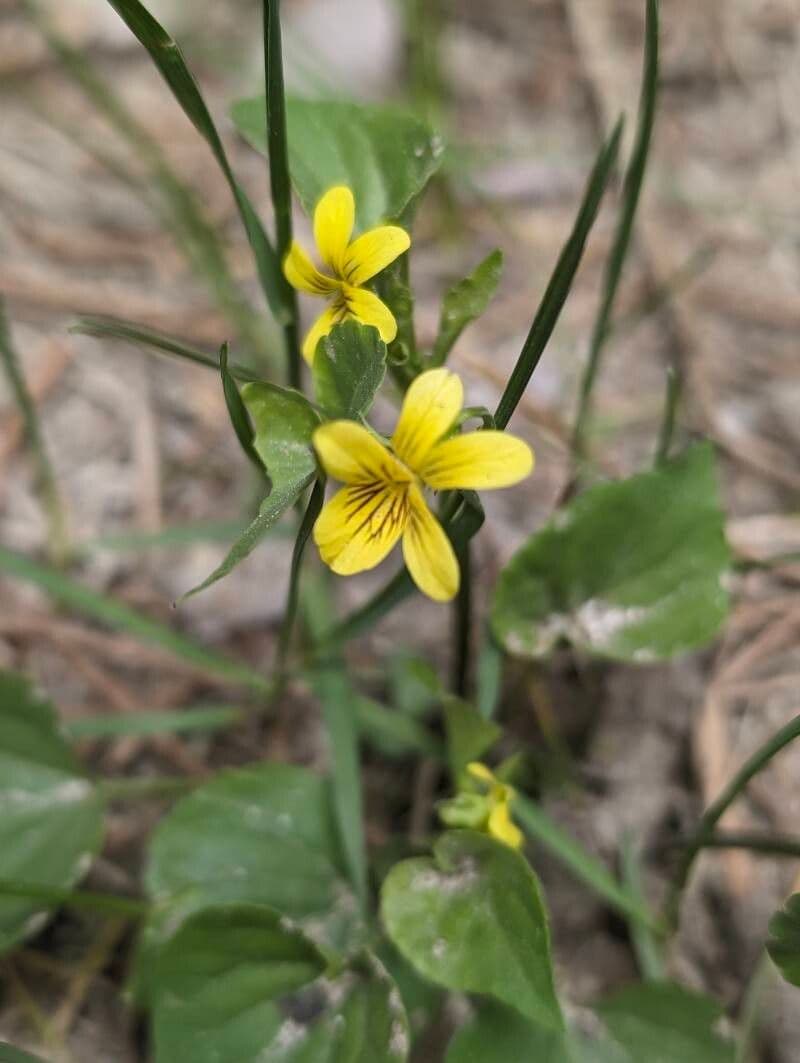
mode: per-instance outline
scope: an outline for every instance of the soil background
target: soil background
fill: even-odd
[[[664,667],[603,667],[565,653],[539,668],[509,666],[501,711],[508,729],[540,766],[537,782],[550,813],[610,861],[627,835],[644,851],[650,896],[662,897],[673,845],[747,754],[799,710],[800,565],[775,559],[799,550],[800,428],[800,7],[797,0],[663,0],[661,97],[652,160],[596,400],[592,454],[603,475],[627,475],[651,461],[670,365],[685,379],[677,438],[709,437],[716,445],[730,540],[739,559],[730,624],[715,648]],[[17,2],[0,0],[0,284],[61,487],[74,542],[192,522],[236,520],[254,505],[256,486],[235,442],[215,373],[68,332],[79,313],[104,313],[136,321],[214,351],[232,330],[151,206],[145,168],[65,72]],[[642,0],[464,0],[443,4],[441,126],[458,159],[432,191],[416,225],[412,262],[420,339],[433,342],[443,292],[497,245],[505,252],[504,280],[486,315],[465,333],[451,357],[473,404],[495,405],[572,220],[600,139],[624,110],[630,147],[642,67]],[[64,718],[230,700],[232,694],[160,652],[59,610],[29,586],[0,576],[0,665],[22,669],[52,696]],[[291,542],[274,536],[228,578],[174,611],[173,602],[212,570],[226,551],[222,541],[145,551],[86,547],[72,570],[83,582],[260,666],[270,659],[285,592]],[[62,915],[4,966],[0,1036],[36,1049],[36,1013],[56,1014],[67,1059],[118,1063],[141,1059],[141,1030],[117,998],[130,942]],[[573,294],[512,426],[537,449],[537,473],[521,489],[488,498],[489,521],[477,545],[480,611],[500,565],[550,514],[568,478],[568,436],[614,222],[612,194],[593,233]],[[260,306],[248,251],[229,193],[209,154],[122,23],[104,0],[62,0],[43,6],[143,124],[224,234],[232,268],[254,305]],[[730,852],[701,859],[669,963],[681,980],[715,993],[735,1015],[760,956],[769,916],[798,882],[795,863]],[[400,4],[387,0],[285,0],[287,80],[295,90],[398,100],[407,91],[408,47]],[[265,164],[237,138],[226,113],[232,99],[259,91],[259,3],[153,0],[152,9],[179,39],[218,121],[238,171],[269,224]],[[315,707],[303,687],[291,688],[273,717],[212,738],[129,740],[85,746],[86,764],[108,774],[190,774],[263,756],[323,767],[327,755]],[[627,930],[543,852],[536,854],[552,916],[559,976],[565,995],[579,1003],[636,976]],[[0,387],[0,543],[43,555],[47,526],[18,416]],[[366,674],[400,647],[416,650],[446,675],[449,622],[447,612],[415,597],[350,650],[352,665]],[[88,887],[135,891],[145,839],[165,806],[153,801],[116,806]],[[760,778],[723,826],[791,832],[800,817],[800,751],[789,750]],[[407,769],[367,753],[365,771],[370,840],[377,845],[407,826]],[[799,996],[766,970],[762,1059],[782,1063],[800,1060]],[[387,577],[386,569],[338,585],[343,610],[363,601]],[[421,778],[415,798],[430,822],[432,796]],[[263,344],[278,351],[280,336],[264,315]]]

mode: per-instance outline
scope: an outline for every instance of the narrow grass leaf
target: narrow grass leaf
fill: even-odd
[[[496,410],[495,419],[498,428],[505,429],[518,404],[553,332],[581,261],[588,236],[594,224],[604,192],[616,162],[622,130],[621,118],[608,141],[601,150],[589,179],[573,229],[562,251],[519,357]]]
[[[107,0],[113,7],[147,51],[184,112],[208,144],[232,192],[253,251],[262,288],[273,312],[278,320],[285,321],[288,310],[284,301],[284,284],[277,256],[249,199],[235,178],[220,137],[206,104],[177,44],[161,25],[138,0]]]
[[[116,715],[100,715],[83,717],[67,721],[61,725],[61,732],[72,741],[98,738],[137,737],[175,733],[205,732],[223,729],[241,722],[245,715],[242,709],[224,706],[220,707],[205,706],[174,711],[146,711]]]
[[[243,452],[258,471],[262,478],[266,476],[263,464],[255,451],[253,443],[254,437],[254,431],[246,408],[243,402],[236,383],[228,367],[228,344],[224,343],[220,348],[219,359],[220,371],[225,401],[231,423]]]
[[[155,645],[200,669],[229,681],[262,690],[269,689],[269,684],[259,673],[195,642],[163,625],[143,616],[115,599],[90,589],[52,567],[44,565],[16,552],[0,546],[0,572],[10,577],[30,583],[45,591],[53,600],[66,607],[143,641]]]

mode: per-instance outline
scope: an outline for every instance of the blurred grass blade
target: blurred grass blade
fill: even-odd
[[[174,525],[155,531],[128,531],[103,535],[80,544],[77,551],[85,555],[98,551],[143,551],[153,549],[178,548],[197,543],[225,543],[241,534],[246,526],[244,521],[221,521],[219,522],[200,522]]]
[[[0,572],[39,587],[55,601],[66,607],[148,643],[153,644],[199,668],[229,681],[263,691],[270,689],[270,684],[257,672],[244,664],[240,664],[215,651],[207,649],[184,636],[157,622],[145,617],[112,598],[86,587],[55,569],[37,562],[21,554],[0,546]]]
[[[624,916],[644,922],[652,927],[657,925],[653,916],[639,898],[634,896],[624,889],[602,863],[590,854],[547,815],[540,806],[519,793],[515,798],[513,807],[515,816],[526,832],[533,840],[543,845],[578,878]]]
[[[664,407],[654,461],[654,465],[657,467],[665,463],[669,458],[669,453],[672,443],[676,421],[677,410],[682,390],[682,379],[678,370],[671,366],[667,368],[666,379],[666,390]]]
[[[280,0],[263,0],[263,16],[266,104],[266,130],[271,193],[275,217],[277,258],[281,264],[290,248],[292,239],[291,188],[289,169],[280,16]],[[302,380],[298,330],[299,317],[296,293],[280,272],[280,279],[283,289],[283,301],[289,315],[285,325],[285,336],[289,386],[301,390]]]
[[[415,753],[440,761],[444,761],[444,749],[441,741],[429,731],[427,727],[411,715],[396,709],[391,709],[367,697],[357,697],[356,707],[359,729],[364,737],[373,741],[378,748],[386,752],[390,750],[404,754]]]
[[[358,698],[350,683],[342,659],[332,659],[310,673],[311,684],[320,702],[330,747],[334,811],[345,863],[353,886],[364,911],[367,904],[367,865],[359,755]],[[316,579],[307,581],[303,590],[303,616],[313,642],[324,637],[329,627],[333,610],[324,573]]]
[[[224,343],[220,348],[219,363],[224,397],[230,420],[240,445],[245,455],[258,471],[260,477],[269,481],[263,463],[258,456],[253,445],[254,433],[248,412],[241,398],[237,385],[228,367],[228,344]]]
[[[136,919],[145,916],[150,905],[137,899],[87,891],[63,889],[41,886],[16,880],[0,879],[0,896],[29,898],[53,905],[63,905],[72,909],[94,911],[109,915],[120,916]]]
[[[505,428],[518,404],[553,332],[581,261],[587,239],[595,220],[607,184],[616,162],[622,130],[621,118],[608,141],[601,150],[589,179],[581,206],[572,231],[562,251],[517,362],[496,410],[495,421],[499,429]]]
[[[649,925],[638,919],[629,919],[629,931],[632,945],[642,977],[649,981],[663,981],[666,976],[660,943]],[[626,835],[623,839],[621,849],[621,874],[624,886],[633,897],[639,898],[642,904],[646,905],[641,864],[641,853],[632,835]]]
[[[161,25],[138,0],[107,0],[113,7],[147,51],[184,112],[208,144],[227,181],[235,200],[254,254],[261,285],[270,306],[278,320],[285,321],[288,312],[283,295],[284,287],[279,261],[262,225],[248,197],[235,178],[219,135],[195,79],[189,70],[178,46]]]
[[[12,339],[4,301],[0,295],[0,356],[15,400],[24,424],[27,438],[36,464],[39,488],[48,523],[48,543],[51,560],[57,564],[63,564],[69,553],[69,545],[66,518],[55,475],[52,468],[40,427],[38,412],[29,391]]]
[[[655,115],[658,84],[659,36],[658,0],[647,0],[643,78],[639,107],[636,138],[623,186],[622,201],[613,243],[606,265],[603,298],[594,324],[587,363],[581,383],[579,403],[572,439],[573,454],[580,459],[585,456],[586,434],[592,394],[605,341],[610,331],[611,317],[622,272],[629,250],[633,226],[647,164]]]
[[[71,740],[77,740],[134,736],[138,737],[176,733],[200,732],[218,730],[239,723],[244,717],[244,711],[235,707],[223,706],[218,707],[205,706],[173,711],[146,711],[116,715],[89,716],[63,722],[60,731]]]

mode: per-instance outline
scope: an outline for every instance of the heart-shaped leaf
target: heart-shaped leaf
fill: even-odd
[[[768,952],[786,980],[794,985],[800,986],[800,892],[789,898],[783,910],[777,912],[770,921],[769,929],[770,939],[767,945]]]
[[[632,1063],[733,1063],[734,1047],[720,1038],[714,1030],[722,1014],[722,1009],[713,999],[668,982],[649,982],[628,987],[597,1006],[597,1010],[614,1039],[629,1055]]]
[[[203,910],[186,922],[157,957],[152,978],[156,1063],[217,1063],[230,1060],[239,1063],[400,1063],[407,1058],[409,1037],[407,1021],[396,988],[379,961],[367,954],[353,961],[335,982],[319,982],[327,966],[324,955],[280,914],[262,906],[233,906]],[[330,1006],[319,1015],[326,1001]]]
[[[650,662],[703,645],[715,636],[728,611],[728,595],[723,585],[730,558],[723,531],[723,515],[718,505],[712,448],[700,444],[675,461],[622,481],[598,485],[584,492],[520,549],[501,574],[495,594],[491,621],[496,635],[508,652],[533,657],[545,656],[562,638],[600,657]]]
[[[501,250],[495,250],[481,262],[471,274],[455,285],[446,294],[443,301],[438,334],[431,354],[431,365],[442,365],[462,332],[470,323],[484,313],[495,292],[502,273],[503,257]]]
[[[440,164],[443,150],[441,139],[419,119],[399,109],[328,100],[314,101],[294,98],[286,100],[291,178],[306,210],[310,215],[322,195],[333,186],[342,184],[351,188],[355,198],[357,228],[364,230],[388,220],[398,220],[423,189]],[[266,154],[265,98],[260,97],[238,101],[232,108],[232,117],[241,134],[259,151]]]
[[[82,877],[101,843],[103,824],[102,803],[92,785],[81,774],[71,752],[59,732],[56,716],[50,704],[35,694],[26,678],[7,672],[0,672],[0,850],[2,854],[2,878],[20,884],[21,896],[0,896],[0,951],[5,951],[40,927],[44,908],[41,900],[22,896],[22,886],[69,888]]]
[[[386,347],[375,328],[351,320],[338,325],[319,342],[312,369],[317,400],[329,417],[358,420],[367,414],[382,383],[386,372]]]
[[[419,858],[401,862],[389,873],[382,890],[382,916],[392,942],[426,978],[449,989],[485,994],[514,1008],[523,1015],[547,1029],[561,1030],[562,1019],[553,984],[548,925],[537,879],[521,854],[486,836],[465,830],[445,833],[435,847],[433,859]]]
[[[290,765],[264,763],[222,773],[178,802],[154,832],[145,879],[149,894],[163,911],[151,923],[148,938],[153,946],[175,930],[175,924],[203,907],[240,902],[266,904],[294,919],[325,945],[337,947],[351,942],[358,929],[356,902],[340,864],[340,849],[331,810],[329,782],[313,773]]]

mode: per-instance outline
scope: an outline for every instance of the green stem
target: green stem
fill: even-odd
[[[611,252],[607,261],[603,297],[593,328],[588,359],[581,384],[578,410],[572,436],[572,453],[580,460],[586,456],[586,430],[592,396],[603,348],[610,330],[611,317],[624,264],[629,250],[633,227],[647,163],[655,114],[658,79],[658,0],[647,0],[644,67],[636,140],[625,178],[622,205]]]
[[[3,300],[0,296],[0,355],[13,393],[25,426],[26,435],[36,464],[41,499],[47,518],[50,561],[55,565],[61,566],[66,563],[70,553],[70,548],[66,517],[59,490],[40,427],[38,412],[28,389],[12,339]]]
[[[742,832],[717,832],[702,839],[700,844],[700,848],[727,849],[744,849],[770,856],[800,859],[800,839],[785,835]]]
[[[752,778],[756,775],[784,748],[800,736],[800,716],[797,716],[767,740],[743,765],[717,799],[706,811],[685,850],[677,871],[665,908],[665,918],[670,926],[677,926],[681,899],[695,859],[707,840],[714,836],[715,827],[731,805],[743,791]]]
[[[453,645],[453,690],[461,698],[467,698],[469,686],[469,663],[471,655],[472,613],[472,590],[471,549],[469,541],[465,541],[456,551],[460,572],[459,590],[454,604]]]
[[[277,657],[278,663],[278,687],[282,690],[287,674],[288,656],[299,604],[299,580],[304,550],[323,505],[325,490],[325,481],[321,477],[315,483],[295,541],[291,564],[289,586],[285,611],[279,638]]]
[[[280,0],[264,0],[263,8],[267,138],[270,182],[276,227],[276,251],[281,264],[292,245],[291,187],[289,169],[280,15]],[[299,312],[296,292],[282,276],[283,298],[289,312],[289,318],[284,327],[289,385],[298,390],[302,390],[302,380],[299,341]]]
[[[682,390],[682,380],[677,370],[673,367],[668,367],[666,377],[666,391],[664,408],[654,461],[654,465],[657,467],[667,461],[673,438],[676,420],[676,413]]]

